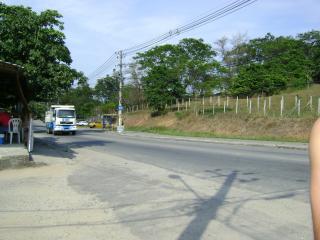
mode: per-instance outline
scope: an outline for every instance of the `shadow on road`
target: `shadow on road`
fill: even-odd
[[[192,220],[181,234],[177,240],[184,240],[188,239],[197,240],[201,239],[201,237],[206,229],[209,223],[213,219],[215,219],[220,206],[224,203],[226,197],[231,187],[237,176],[237,171],[233,171],[233,172],[229,174],[216,194],[210,198],[206,200],[200,200],[197,208],[195,212],[195,216],[193,220]],[[184,182],[180,177],[179,179]]]

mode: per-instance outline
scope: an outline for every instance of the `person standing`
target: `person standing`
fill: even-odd
[[[0,107],[0,132],[4,133],[8,131],[8,125],[10,118],[9,112],[8,114],[4,109],[1,109]]]
[[[314,240],[320,240],[320,117],[315,123],[313,127],[311,132],[309,146],[310,168],[311,175],[310,184],[310,193],[311,207],[313,224]]]

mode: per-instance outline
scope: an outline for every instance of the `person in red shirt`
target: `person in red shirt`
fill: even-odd
[[[0,132],[7,132],[8,130],[8,123],[10,119],[10,115],[2,109],[0,109]]]

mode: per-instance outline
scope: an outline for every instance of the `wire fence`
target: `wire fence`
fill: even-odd
[[[311,116],[320,116],[320,96],[281,96],[277,95],[275,96],[268,96],[246,97],[245,98],[224,96],[199,97],[178,99],[174,102],[165,105],[166,111],[177,112],[189,112],[194,114],[197,116],[214,116],[218,114],[251,115],[255,115],[269,117],[290,117],[295,118]],[[148,104],[142,104],[138,105],[131,105],[127,106],[127,112],[136,112],[142,110],[150,110]]]

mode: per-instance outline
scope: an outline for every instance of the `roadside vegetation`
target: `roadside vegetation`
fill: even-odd
[[[192,107],[186,110],[183,106],[179,111],[176,107],[168,110],[167,114],[161,115],[153,118],[150,111],[146,109],[132,112],[128,112],[125,116],[126,129],[132,131],[140,131],[161,134],[182,136],[205,137],[214,137],[261,140],[285,141],[306,142],[308,141],[310,131],[314,121],[318,116],[317,112],[318,107],[316,102],[311,111],[310,106],[305,106],[304,113],[299,116],[292,113],[292,106],[294,110],[294,99],[297,95],[307,103],[311,96],[318,100],[320,96],[320,85],[316,84],[302,90],[289,89],[277,95],[272,96],[273,101],[278,100],[282,97],[293,100],[287,103],[287,109],[282,117],[279,114],[280,105],[278,101],[271,111],[265,116],[262,112],[253,111],[250,115],[246,108],[246,99],[243,99],[243,110],[236,114],[233,107],[235,99],[230,99],[230,105],[229,110],[224,113],[222,109],[212,114],[212,107],[207,108],[202,115],[202,101],[195,104],[191,101],[191,106],[199,106],[199,111],[197,115]],[[204,100],[209,103],[209,97]],[[215,97],[212,102],[216,101]],[[255,109],[257,104],[255,101]]]

